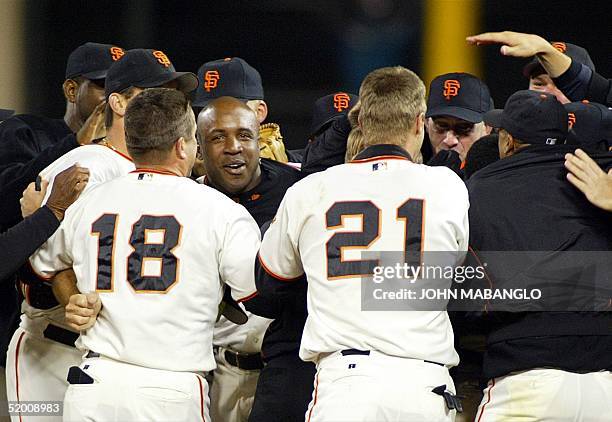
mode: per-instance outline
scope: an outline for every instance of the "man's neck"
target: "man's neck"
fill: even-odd
[[[128,155],[127,147],[126,145],[124,128],[122,124],[113,123],[113,125],[109,128],[107,128],[106,138],[106,142],[123,154]]]
[[[171,164],[165,163],[160,164],[140,163],[135,163],[137,169],[153,170],[160,173],[168,173],[173,174],[180,177],[184,177],[186,176],[179,166]]]

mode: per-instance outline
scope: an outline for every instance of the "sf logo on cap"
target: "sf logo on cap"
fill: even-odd
[[[113,61],[116,61],[120,59],[125,53],[123,49],[119,47],[111,47],[110,50],[111,57]]]
[[[204,87],[208,93],[211,89],[213,89],[217,88],[218,82],[220,78],[218,71],[214,70],[210,70],[205,73],[204,78],[205,84],[204,82]]]
[[[333,99],[334,103],[334,107],[338,112],[342,112],[344,110],[349,108],[350,97],[345,93],[338,93],[334,95]]]
[[[460,82],[457,80],[445,80],[444,85],[443,96],[448,100],[450,100],[450,98],[458,95],[459,90],[461,86]]]
[[[568,112],[568,128],[571,129],[572,129],[576,121],[576,117],[575,114],[570,112],[569,114]]]
[[[155,50],[154,52],[153,50],[153,55],[157,60],[157,61],[165,67],[169,67],[172,64],[166,54],[161,51],[157,50]]]
[[[553,42],[552,45],[553,47],[562,53],[565,53],[567,49],[567,47],[565,43],[561,42]]]

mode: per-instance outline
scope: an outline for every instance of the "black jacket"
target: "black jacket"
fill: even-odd
[[[309,142],[304,150],[301,170],[304,175],[306,175],[325,170],[330,167],[344,163],[345,159],[347,144],[347,140],[352,128],[346,115],[342,115],[334,120],[328,128]]]
[[[306,307],[306,284],[302,289],[296,289],[294,293],[281,299],[264,299],[257,297],[244,303],[246,308],[253,313],[273,320],[266,332],[262,346],[262,354],[266,360],[282,354],[294,352],[297,354],[307,314]],[[268,159],[261,159],[261,166],[262,174],[260,183],[254,188],[237,196],[232,197],[235,201],[243,205],[261,227],[271,220],[275,215],[287,189],[303,176],[301,172],[290,166]]]
[[[513,156],[492,163],[472,176],[467,182],[470,199],[470,244],[477,254],[485,254],[489,251],[547,251],[560,252],[591,251],[612,251],[612,215],[590,204],[583,195],[566,180],[567,171],[564,167],[564,155],[576,148],[562,145],[558,146],[531,146]],[[489,379],[513,372],[540,367],[553,367],[571,371],[595,371],[612,368],[612,312],[490,312],[485,315],[489,330],[483,368],[484,375]],[[605,169],[612,167],[612,154],[597,154],[592,157]],[[487,270],[494,281],[496,277],[496,268],[489,266]],[[547,263],[543,261],[533,263],[534,269]],[[606,261],[599,265],[610,265]]]
[[[59,221],[47,206],[43,206],[21,222],[7,231],[0,234],[0,280],[5,280],[16,271],[29,257],[33,253],[52,235],[59,226]]]
[[[590,101],[600,103],[612,108],[612,79],[607,79],[584,65],[580,63],[573,61],[567,71],[553,80],[558,87],[571,101],[581,101],[585,99]]]
[[[0,230],[5,230],[19,222],[21,218],[19,200],[29,183],[33,182],[41,171],[67,152],[79,146],[74,135],[63,120],[27,115],[16,115],[0,123],[0,199]]]
[[[69,151],[79,146],[74,135],[63,120],[52,119],[30,115],[16,115],[0,123],[0,231],[4,231],[22,221],[19,200],[29,183],[33,182],[41,170]],[[4,366],[4,353],[15,326],[19,313],[18,302],[14,285],[14,277],[11,275],[0,282],[0,364]]]

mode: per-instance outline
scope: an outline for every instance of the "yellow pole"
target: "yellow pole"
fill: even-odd
[[[25,111],[24,68],[25,57],[24,26],[25,1],[21,0],[0,0],[2,4],[2,10],[0,13],[0,38],[2,45],[2,54],[0,54],[0,108],[14,109],[20,112]]]
[[[423,79],[428,87],[432,79],[441,74],[452,72],[467,72],[482,78],[481,62],[479,53],[481,49],[468,45],[465,40],[466,36],[479,33],[483,2],[479,0],[425,0],[424,19],[425,24],[424,28],[423,49],[424,54]]]

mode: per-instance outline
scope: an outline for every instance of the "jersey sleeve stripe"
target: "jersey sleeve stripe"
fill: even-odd
[[[304,274],[301,274],[295,277],[289,277],[291,278],[281,276],[277,274],[268,267],[264,262],[260,254],[258,254],[258,259],[261,266],[266,273],[270,276],[280,281],[287,282],[292,282],[296,281],[301,278]]]
[[[46,276],[43,274],[37,271],[31,263],[32,262],[28,260],[26,263],[31,269],[32,270],[32,274],[36,276],[40,281],[51,284],[55,274],[59,271],[53,271],[53,274]]]
[[[245,302],[251,299],[252,299],[258,295],[258,291],[255,291],[255,292],[245,297],[238,300],[236,301],[239,303]]]

